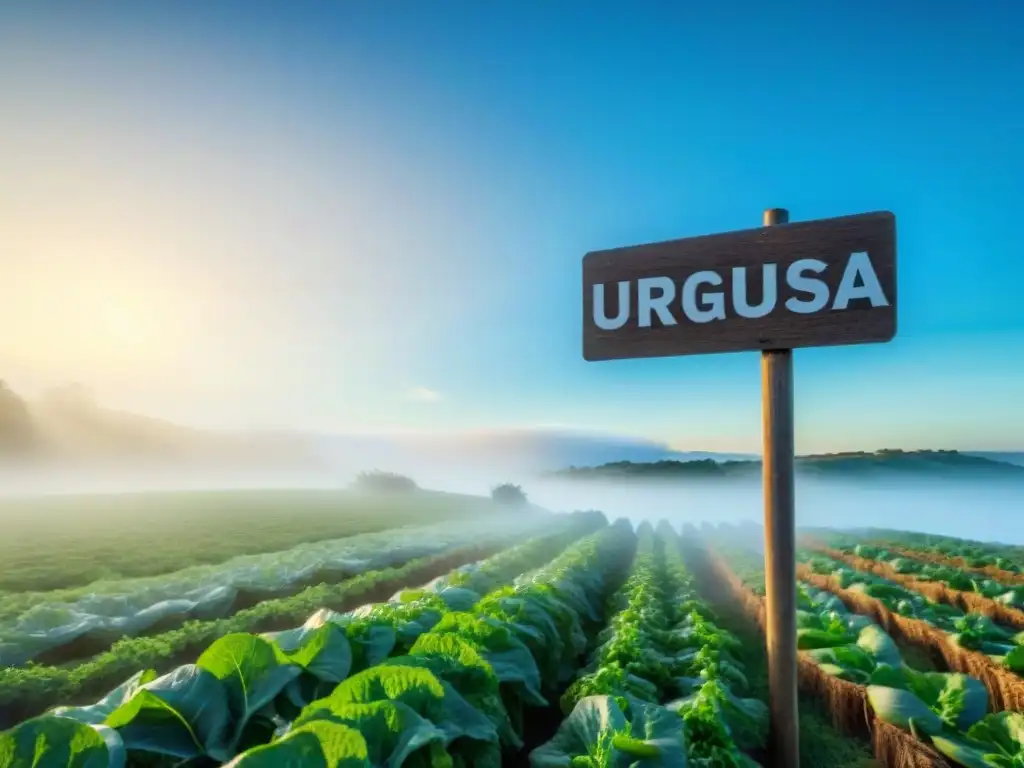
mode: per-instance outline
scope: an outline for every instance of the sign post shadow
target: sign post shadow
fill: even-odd
[[[794,409],[792,352],[793,348],[889,342],[896,334],[896,227],[893,213],[879,212],[790,224],[786,209],[767,209],[760,228],[587,253],[583,260],[583,355],[587,361],[675,356],[761,350],[764,525],[765,534],[766,642],[768,655],[771,723],[770,749],[774,765],[799,768],[799,743],[797,681]]]

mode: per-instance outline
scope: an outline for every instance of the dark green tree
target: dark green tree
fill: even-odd
[[[352,486],[358,490],[369,492],[404,493],[409,493],[417,490],[418,486],[412,478],[400,474],[378,470],[360,472]]]
[[[520,486],[510,483],[503,483],[493,488],[491,492],[492,500],[497,503],[510,506],[524,506],[527,502],[527,495]]]
[[[6,455],[24,455],[35,449],[37,442],[37,436],[34,424],[27,405],[23,398],[13,391],[5,381],[0,380],[0,452]]]

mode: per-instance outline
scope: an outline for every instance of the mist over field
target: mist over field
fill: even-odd
[[[1024,486],[978,481],[941,480],[928,484],[914,480],[846,482],[803,478],[796,481],[797,526],[896,528],[1015,544],[1024,543],[1024,528],[1019,521],[1024,507]],[[617,485],[609,483],[585,484],[564,482],[534,483],[528,487],[531,499],[541,506],[558,509],[595,507],[612,516],[624,516],[635,522],[645,519],[665,518],[678,525],[685,523],[762,521],[763,505],[760,485],[727,481],[671,485]]]
[[[611,518],[622,516],[633,521],[667,519],[675,523],[761,521],[762,501],[758,469],[752,465],[721,479],[704,473],[678,478],[545,477],[545,473],[570,467],[596,467],[616,461],[657,468],[657,462],[744,461],[757,456],[677,450],[656,441],[621,435],[580,432],[557,428],[530,428],[430,434],[336,434],[203,431],[105,408],[83,387],[58,389],[37,400],[25,400],[9,389],[0,389],[0,412],[6,413],[5,450],[0,466],[0,496],[248,489],[344,489],[363,471],[379,469],[412,477],[420,488],[486,496],[498,483],[511,482],[523,486],[533,503],[556,512],[596,508]],[[976,453],[1008,476],[978,477],[969,457],[948,467],[941,460],[922,473],[912,460],[909,473],[886,471],[911,455],[868,457],[866,464],[882,468],[853,478],[835,462],[825,465],[825,477],[798,473],[798,525],[842,527],[867,526],[894,527],[1011,543],[1024,543],[1024,528],[1017,519],[1024,506],[1024,470],[1019,468],[1022,453]],[[302,508],[289,507],[280,513],[301,520]],[[137,516],[156,515],[141,504]]]
[[[377,468],[413,477],[419,488],[485,496],[498,483],[511,482],[521,485],[533,504],[557,512],[587,509],[601,510],[610,518],[625,517],[632,521],[667,519],[676,525],[703,522],[762,522],[762,492],[758,477],[650,482],[639,480],[577,480],[541,477],[535,459],[483,457],[473,461],[464,456],[426,455],[397,449],[335,458],[310,467],[242,469],[211,464],[188,467],[123,465],[0,471],[3,496],[191,490],[264,489],[347,489],[361,471]],[[1024,506],[1024,482],[948,477],[871,478],[851,480],[797,477],[797,525],[802,526],[854,527],[869,526],[897,528],[1009,543],[1024,543],[1024,527],[1019,523]],[[300,522],[303,509],[282,510]]]

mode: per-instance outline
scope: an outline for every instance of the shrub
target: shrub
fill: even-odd
[[[504,483],[493,488],[491,492],[492,500],[498,503],[508,505],[525,505],[527,501],[527,495],[520,486],[510,483]]]
[[[395,473],[378,470],[373,470],[359,473],[353,485],[356,489],[371,492],[406,493],[419,489],[416,483],[411,477]]]

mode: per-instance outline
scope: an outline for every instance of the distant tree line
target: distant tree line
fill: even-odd
[[[353,484],[354,489],[368,492],[401,493],[409,493],[418,490],[418,484],[410,477],[397,473],[379,470],[371,470],[359,473]]]
[[[527,495],[520,486],[510,483],[504,483],[494,487],[491,492],[491,497],[493,501],[499,504],[510,506],[519,506],[527,504]]]
[[[360,472],[352,483],[352,488],[359,491],[370,493],[405,494],[418,491],[420,488],[413,478],[394,472],[376,469]],[[490,495],[493,502],[506,506],[519,506],[526,505],[528,501],[527,495],[521,486],[506,482],[493,487]]]
[[[852,452],[798,456],[794,462],[799,473],[832,476],[859,476],[880,471],[890,474],[895,472],[914,473],[948,474],[951,470],[995,473],[1009,477],[1024,479],[1024,467],[988,458],[966,454],[953,450],[914,450],[885,449],[872,452]],[[735,478],[755,478],[761,473],[761,460],[730,460],[718,462],[712,459],[688,460],[665,460],[650,462],[618,461],[597,466],[581,467],[573,466],[547,473],[548,477],[582,480],[659,480]]]
[[[40,438],[26,401],[11,389],[5,381],[0,380],[0,452],[8,456],[26,456],[34,454],[40,447]]]

